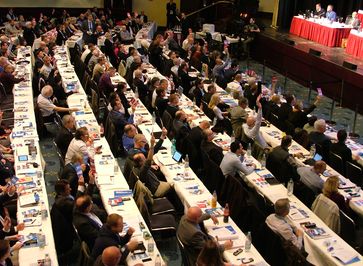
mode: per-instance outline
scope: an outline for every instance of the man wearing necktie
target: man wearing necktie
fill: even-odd
[[[95,44],[96,44],[97,40],[94,35],[95,29],[96,28],[95,24],[93,20],[93,16],[89,14],[87,20],[84,21],[82,25],[83,37],[85,43],[89,43],[91,42]]]
[[[90,249],[92,250],[95,241],[98,235],[100,228],[102,227],[105,220],[105,215],[98,215],[101,213],[95,213],[101,211],[93,205],[91,197],[87,195],[84,195],[77,198],[75,205],[75,209],[73,217],[73,223],[76,228],[81,239],[85,241]]]

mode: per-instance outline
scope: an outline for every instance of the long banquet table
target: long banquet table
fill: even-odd
[[[96,182],[99,189],[102,201],[108,214],[115,213],[121,215],[124,219],[124,234],[130,225],[136,230],[131,238],[143,242],[146,248],[149,242],[143,237],[146,232],[151,235],[141,214],[138,209],[134,200],[131,195],[129,201],[124,201],[123,205],[119,206],[110,206],[110,199],[115,197],[115,194],[119,192],[126,192],[130,189],[121,171],[117,162],[112,153],[108,143],[104,137],[100,137],[100,128],[87,100],[87,96],[71,64],[68,47],[58,47],[55,51],[55,57],[57,60],[57,67],[62,77],[62,83],[65,91],[68,92],[67,83],[74,83],[78,92],[71,95],[66,99],[69,107],[79,108],[81,111],[72,113],[75,118],[77,127],[86,126],[92,136],[96,136],[93,147],[103,146],[101,154],[94,154],[94,149],[90,148],[90,155],[94,162],[94,167],[96,174]],[[145,263],[142,265],[154,265],[157,255],[160,254],[153,240],[154,244],[154,251],[146,254],[152,259],[150,261],[144,262],[139,258],[130,253],[126,261],[127,265],[134,265],[140,263]],[[140,226],[141,223],[146,227],[144,228]]]
[[[348,38],[351,28],[349,26],[335,22],[332,24],[323,23],[321,24],[310,19],[308,20],[298,16],[294,16],[292,20],[290,28],[290,33],[309,40],[314,41],[320,44],[331,47],[340,47],[342,42],[342,38]]]
[[[357,30],[352,30],[350,33],[350,34],[347,41],[346,53],[349,54],[356,56],[360,58],[363,58],[363,34],[358,32]]]
[[[44,176],[45,165],[40,151],[39,140],[37,133],[33,99],[33,92],[31,84],[32,80],[31,47],[19,47],[17,55],[16,72],[18,77],[24,77],[26,80],[20,83],[15,84],[13,92],[14,98],[14,126],[11,137],[11,144],[14,151],[14,166],[17,178],[19,178],[17,185],[22,186],[21,179],[28,179],[29,183],[35,183],[35,186],[30,186],[21,192],[18,199],[17,216],[18,223],[25,222],[25,229],[17,233],[26,236],[32,233],[39,233],[40,228],[46,237],[44,247],[40,247],[36,246],[30,247],[23,246],[19,251],[18,259],[19,265],[38,265],[38,260],[44,259],[47,253],[50,257],[52,265],[58,265],[57,255],[56,253],[48,202],[48,198]],[[37,204],[27,205],[23,205],[25,198],[36,193],[39,197]],[[41,203],[43,201],[48,214],[45,219],[41,217],[40,210]],[[33,210],[37,211],[30,219],[24,215]],[[29,145],[34,146],[36,151],[32,153],[29,152]],[[26,160],[20,160],[20,158],[26,158]]]

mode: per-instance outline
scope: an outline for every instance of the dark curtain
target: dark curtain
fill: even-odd
[[[315,10],[315,4],[320,3],[325,10],[328,4],[332,4],[338,16],[346,18],[345,17],[350,14],[354,11],[358,11],[359,9],[363,9],[363,0],[320,0],[322,1],[314,0],[303,0],[305,1],[297,0],[280,0],[279,8],[278,25],[283,29],[289,29],[291,20],[293,16],[298,14],[299,11],[311,10]]]

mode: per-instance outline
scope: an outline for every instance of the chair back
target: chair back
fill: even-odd
[[[280,128],[279,123],[280,125],[280,121],[278,115],[277,115],[273,113],[271,113],[269,117],[269,122],[273,124],[275,126],[279,128]]]
[[[176,236],[178,244],[182,259],[182,265],[187,266],[193,266],[191,265],[190,265],[189,260],[188,258],[183,244],[179,238],[177,234],[176,235]]]
[[[308,207],[311,208],[312,205],[316,197],[316,196],[315,192],[303,183],[299,181],[296,181],[294,185],[294,195],[300,200]]]
[[[0,88],[1,92],[5,95],[3,96],[7,96],[7,94],[4,86],[2,82],[0,82]]]
[[[340,233],[340,221],[339,208],[336,203],[329,199],[329,198],[322,194],[320,194],[315,200],[311,208],[314,213],[331,229],[338,234]]]
[[[357,246],[356,245],[356,232],[355,228],[356,226],[354,221],[347,215],[342,211],[340,209],[340,222],[341,226],[340,231],[340,235],[347,243],[353,247]]]
[[[80,266],[89,266],[93,265],[93,260],[90,254],[90,251],[88,246],[86,242],[82,241],[81,244],[80,262],[79,263]]]
[[[363,183],[363,176],[362,169],[356,165],[348,161],[346,163],[346,177],[348,178],[354,183],[358,186],[362,187]]]
[[[344,167],[342,157],[332,152],[329,153],[330,166],[335,170],[340,173],[340,174],[345,175],[344,171]]]
[[[106,139],[110,146],[111,152],[113,153],[114,157],[118,157],[121,152],[120,153],[121,148],[123,151],[123,146],[120,145],[120,142],[117,136],[115,127],[113,122],[109,114],[106,119],[106,122],[104,126],[104,134]]]
[[[165,110],[163,113],[162,117],[161,121],[162,119],[163,126],[167,129],[168,133],[168,137],[171,139],[173,137],[173,133],[171,132],[174,132],[173,127],[173,119],[169,112]]]
[[[208,155],[205,151],[201,150],[203,169],[204,167],[203,182],[205,186],[206,186],[210,193],[217,192],[217,195],[220,195],[221,193],[222,188],[225,181],[225,178],[220,168],[215,162],[210,159]]]
[[[71,222],[66,219],[63,214],[54,203],[51,209],[50,214],[50,215],[52,222],[53,235],[55,244],[56,250],[58,254],[63,254],[72,249],[74,236],[74,231]],[[67,231],[67,234],[63,233]]]
[[[212,109],[209,108],[208,103],[207,103],[204,101],[202,101],[202,107],[203,111],[208,118],[212,121],[214,121],[215,115]]]
[[[59,165],[58,179],[61,179],[61,175],[63,171],[65,165],[65,161],[61,151],[60,150],[56,142],[53,139],[53,145],[55,146],[60,166]]]
[[[279,236],[271,230],[265,222],[260,225],[260,226],[257,232],[253,238],[253,243],[256,248],[259,252],[264,258],[271,266],[279,266],[286,260],[286,255],[282,246],[281,241]]]

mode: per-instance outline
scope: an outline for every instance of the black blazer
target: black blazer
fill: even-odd
[[[100,228],[98,224],[86,215],[76,210],[75,209],[73,216],[73,223],[76,228],[81,239],[86,242],[90,250],[92,250],[95,242],[100,230]]]
[[[104,249],[111,246],[115,246],[120,248],[123,249],[122,252],[122,256],[120,262],[125,262],[126,257],[128,256],[129,252],[126,245],[130,239],[131,237],[130,235],[126,234],[125,236],[121,236],[118,234],[113,232],[107,225],[102,225],[104,226],[100,229],[99,234],[96,240],[92,250],[91,256],[94,260],[95,259],[100,255],[101,255]]]
[[[223,149],[212,142],[202,141],[201,148],[201,149],[207,153],[210,159],[218,165],[220,165],[221,162],[224,156],[223,153]]]
[[[55,139],[55,143],[56,143],[63,157],[65,157],[66,153],[67,153],[68,147],[74,136],[73,135],[69,130],[64,127],[61,127]]]

